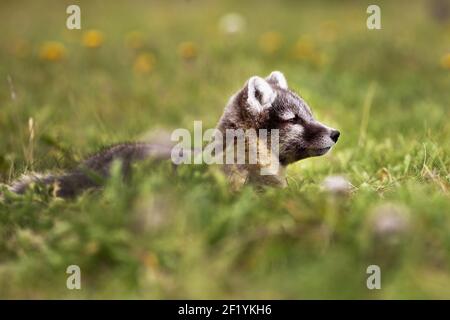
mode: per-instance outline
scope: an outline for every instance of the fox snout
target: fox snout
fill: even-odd
[[[310,121],[304,121],[301,123],[290,126],[289,129],[283,132],[284,134],[281,140],[283,141],[282,151],[280,157],[282,163],[286,164],[294,162],[305,158],[321,156],[327,153],[337,142],[340,136],[340,131],[329,127],[311,118]]]
[[[302,131],[300,136],[302,145],[302,147],[312,149],[320,149],[330,147],[334,145],[338,140],[340,136],[340,132],[333,128],[329,127],[314,119],[310,119],[309,121],[304,121],[300,124],[302,127]]]
[[[319,129],[314,133],[308,137],[307,130],[305,130],[306,135],[307,139],[305,139],[304,143],[307,148],[314,150],[323,150],[327,151],[331,149],[337,142],[340,136],[340,131],[317,122],[320,129]],[[326,153],[327,152],[321,153],[319,155]]]

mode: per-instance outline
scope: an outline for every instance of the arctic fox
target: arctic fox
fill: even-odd
[[[287,165],[305,158],[325,155],[338,140],[340,132],[315,120],[309,107],[301,97],[289,89],[284,75],[280,71],[275,71],[265,78],[255,76],[251,77],[239,91],[231,97],[216,128],[225,135],[227,130],[252,129],[257,131],[261,129],[272,130],[278,130],[279,150],[275,158],[266,159],[254,164],[223,164],[224,171],[234,187],[246,183],[253,183],[259,185],[286,186],[286,180],[284,174],[284,169]],[[167,160],[171,159],[172,146],[167,144],[158,144],[147,142],[136,142],[119,144],[106,148],[83,161],[78,167],[61,174],[28,174],[13,183],[8,187],[10,191],[21,194],[25,192],[32,183],[55,186],[53,192],[55,196],[65,198],[73,197],[86,189],[97,188],[101,186],[98,178],[103,179],[108,177],[112,163],[116,160],[121,160],[124,176],[128,173],[133,162],[146,159]],[[269,174],[261,175],[260,168],[274,161],[278,162],[277,170]],[[264,148],[264,143],[258,143],[258,148]]]

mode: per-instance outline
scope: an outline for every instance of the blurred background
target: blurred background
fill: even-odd
[[[450,66],[450,1],[376,1],[381,9],[381,30],[367,30],[367,8],[374,1],[15,1],[3,0],[0,5],[0,179],[5,184],[29,170],[64,170],[104,145],[123,141],[143,139],[155,129],[193,128],[193,120],[202,120],[204,129],[215,126],[229,97],[253,75],[265,76],[275,69],[284,72],[290,87],[308,101],[317,119],[341,130],[339,145],[327,157],[307,160],[289,167],[287,190],[271,190],[260,194],[248,187],[238,194],[231,193],[217,169],[190,165],[173,174],[169,166],[141,166],[130,185],[114,176],[103,194],[89,193],[73,201],[63,202],[38,191],[0,203],[0,297],[5,298],[343,298],[450,298],[449,138]],[[65,287],[65,268],[70,264],[80,265],[83,289],[71,291]],[[383,289],[370,291],[366,286],[366,267],[372,264],[381,265]],[[67,7],[73,3],[81,7],[81,30],[66,29]]]

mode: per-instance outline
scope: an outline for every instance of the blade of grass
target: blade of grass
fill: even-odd
[[[364,100],[360,130],[358,145],[360,147],[363,145],[366,139],[367,131],[370,115],[370,111],[374,97],[376,89],[376,83],[372,82],[370,85]]]

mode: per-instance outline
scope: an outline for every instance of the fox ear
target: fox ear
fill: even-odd
[[[262,78],[257,76],[254,76],[249,79],[247,86],[248,92],[248,96],[247,101],[250,109],[252,113],[256,114],[271,106],[276,97],[276,92],[272,88],[268,82]]]
[[[268,81],[273,83],[279,87],[283,89],[287,89],[288,87],[286,79],[284,75],[279,71],[274,71],[265,79]]]

